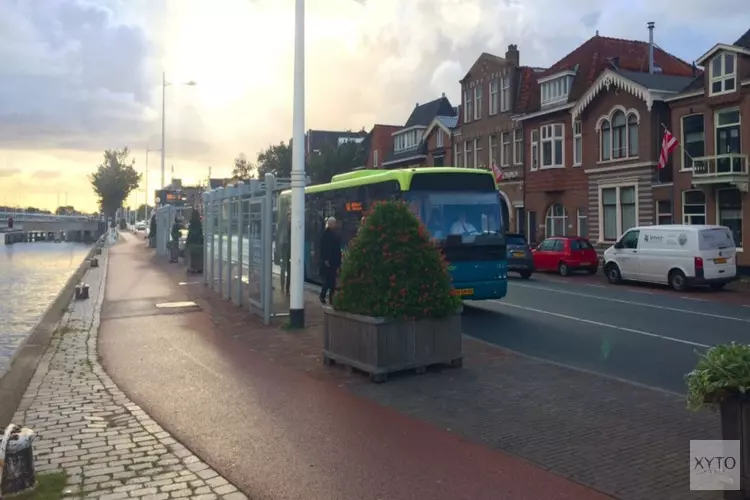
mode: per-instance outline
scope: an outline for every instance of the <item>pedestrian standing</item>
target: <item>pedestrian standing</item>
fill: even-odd
[[[322,304],[326,304],[326,295],[328,295],[328,303],[332,305],[333,297],[335,293],[337,273],[342,261],[341,252],[341,238],[336,230],[337,222],[334,217],[329,217],[326,222],[326,228],[323,233],[320,244],[321,260],[321,272],[324,282],[319,298]]]

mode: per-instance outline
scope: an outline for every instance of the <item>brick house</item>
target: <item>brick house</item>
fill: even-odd
[[[361,145],[367,152],[366,169],[377,169],[382,168],[382,164],[386,156],[391,149],[393,140],[392,136],[397,130],[401,129],[402,126],[375,124]]]
[[[490,168],[493,164],[499,167],[503,173],[503,180],[499,182],[499,189],[504,201],[503,218],[509,231],[523,231],[524,210],[523,169],[523,130],[513,119],[514,109],[520,86],[522,71],[531,69],[520,67],[520,54],[516,45],[509,45],[504,58],[483,52],[460,81],[463,100],[459,110],[461,121],[455,132],[454,164],[461,167],[474,168]]]
[[[750,128],[745,125],[750,119],[750,29],[732,45],[717,44],[699,58],[695,63],[705,67],[705,72],[678,95],[668,100],[671,110],[671,130],[681,146],[673,152],[671,160],[674,170],[675,221],[687,224],[719,224],[731,228],[738,250],[738,264],[747,272],[750,265],[750,256],[742,250],[750,232],[750,205],[747,192],[750,180],[747,149],[750,142]]]
[[[453,144],[454,133],[457,127],[459,118],[457,114],[453,116],[436,116],[424,132],[423,138],[426,154],[426,158],[425,165],[433,167],[448,166],[452,164],[454,157],[454,142]]]
[[[431,128],[430,132],[434,134],[435,128],[431,126],[437,117],[445,118],[456,117],[457,111],[444,94],[439,98],[421,105],[417,104],[408,119],[405,125],[392,133],[391,142],[387,156],[382,164],[383,168],[390,169],[426,166],[431,165],[435,158],[444,155],[444,151],[435,154],[428,149],[430,135],[426,136],[426,132]]]
[[[675,95],[693,79],[695,70],[691,65],[647,42],[608,38],[597,34],[545,71],[525,74],[521,85],[517,121],[523,125],[524,140],[528,146],[525,189],[526,233],[530,242],[538,242],[546,237],[566,235],[586,236],[594,243],[612,241],[627,229],[636,225],[654,223],[655,211],[654,199],[669,199],[670,179],[656,169],[662,135],[660,123],[668,123],[669,107],[663,100]]]

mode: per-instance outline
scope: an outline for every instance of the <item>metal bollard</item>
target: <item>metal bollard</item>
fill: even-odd
[[[82,283],[77,285],[75,291],[75,298],[78,300],[84,300],[89,299],[89,285]]]
[[[0,499],[4,495],[17,494],[36,486],[34,463],[33,442],[36,435],[33,430],[10,424],[6,429],[0,442]]]

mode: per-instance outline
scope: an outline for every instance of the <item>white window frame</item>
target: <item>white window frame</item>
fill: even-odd
[[[576,232],[577,236],[581,237],[588,238],[588,216],[586,208],[576,208],[576,222],[577,220]],[[586,235],[582,235],[581,232],[582,227],[586,227]]]
[[[713,132],[714,150],[714,154],[717,155],[728,154],[717,150],[718,140],[718,133],[720,129],[734,127],[739,127],[740,151],[732,153],[734,154],[741,154],[743,149],[742,138],[742,112],[741,108],[731,107],[718,110],[715,111],[714,116],[714,128]],[[738,121],[729,124],[719,125],[719,116],[728,113],[733,113],[738,112]]]
[[[540,88],[541,98],[541,106],[546,107],[567,102],[568,97],[573,78],[569,75],[565,75],[543,83],[542,83]]]
[[[608,115],[601,116],[598,121],[596,127],[598,137],[599,163],[609,163],[631,161],[639,158],[639,150],[634,152],[630,152],[630,121],[631,115],[636,117],[636,134],[640,136],[640,123],[641,117],[637,110],[633,109],[626,109],[622,106],[616,104],[612,109]],[[614,156],[614,148],[613,121],[614,115],[618,112],[623,112],[625,120],[625,130],[624,143],[620,149],[624,151],[624,155],[616,158]],[[606,123],[609,127],[608,131],[609,137],[609,158],[605,160],[603,154],[605,149],[603,146],[604,132],[601,127]],[[640,149],[640,141],[638,141],[638,149]]]
[[[627,183],[604,184],[598,185],[598,243],[613,242],[617,240],[604,240],[604,216],[603,191],[607,189],[616,189],[616,239],[623,235],[625,230],[622,227],[622,216],[621,193],[621,188],[634,188],[635,214],[636,218],[634,227],[638,227],[640,219],[639,194],[639,188],[638,183],[629,182]],[[629,227],[627,230],[633,229]]]
[[[476,138],[473,140],[474,144],[474,168],[480,168],[480,162],[479,164],[480,157],[480,153],[482,149],[481,144],[481,140],[480,138]]]
[[[523,155],[524,151],[523,142],[523,129],[518,128],[513,131],[513,160],[514,165],[523,165]]]
[[[703,225],[708,223],[707,214],[707,199],[706,194],[703,190],[699,189],[690,189],[682,192],[682,210],[683,224],[688,225],[693,225],[690,218],[696,216],[702,216],[704,219]],[[685,202],[686,194],[690,192],[701,192],[703,196],[704,200],[703,207],[703,214],[686,214],[685,211],[686,204]],[[698,205],[690,205],[693,206],[700,206]]]
[[[457,141],[454,141],[453,147],[454,161],[454,166],[456,167],[463,166],[459,164],[459,160],[462,159],[462,154],[460,150],[460,145],[461,147],[462,143]]]
[[[582,146],[582,120],[575,120],[573,126],[573,166],[582,166],[582,155],[583,151]]]
[[[725,94],[737,91],[737,67],[738,59],[736,54],[728,52],[722,52],[715,55],[712,59],[709,65],[710,77],[709,95],[713,96]],[[727,58],[733,58],[733,71],[730,73],[726,73],[726,66]],[[714,63],[716,60],[720,60],[721,74],[718,75],[714,73]],[[721,90],[716,92],[713,91],[713,83],[720,82],[721,86]],[[732,89],[727,90],[726,85],[728,81],[732,81],[733,85]]]
[[[378,157],[378,151],[379,150],[375,149],[373,151],[373,165],[375,169],[379,168]]]
[[[666,224],[671,224],[674,222],[673,215],[674,217],[672,206],[672,200],[655,200],[655,206],[654,210],[655,214],[655,222],[654,220],[655,225],[661,225],[660,219],[663,217],[669,217],[669,221],[671,221]],[[660,203],[665,201],[669,203],[669,212],[661,212],[659,207]]]
[[[473,114],[472,97],[471,90],[464,90],[464,122],[470,122]]]
[[[508,76],[501,78],[501,103],[500,112],[506,112],[510,110],[510,88],[511,80]]]
[[[530,171],[537,171],[539,168],[540,159],[539,154],[539,130],[534,128],[531,132],[530,151]]]
[[[436,148],[440,148],[444,147],[444,143],[443,132],[439,127],[436,127]]]
[[[498,138],[497,134],[493,134],[488,137],[489,143],[489,165],[490,167],[499,165],[497,156],[499,155],[498,142]]]
[[[493,116],[498,114],[499,106],[498,97],[499,99],[499,94],[498,90],[499,84],[498,79],[493,79],[489,82],[490,98],[490,106],[489,115]]]
[[[501,164],[504,168],[510,165],[511,157],[512,153],[511,148],[511,141],[509,132],[501,132],[500,151]]]
[[[545,213],[545,238],[559,237],[563,237],[567,236],[568,230],[568,222],[569,218],[568,214],[567,209],[563,203],[556,201],[549,205]],[[554,230],[554,221],[554,220],[561,219],[563,223],[563,234],[559,235],[557,234],[551,234],[550,227]],[[552,207],[556,205],[560,205],[563,209],[563,215],[559,216],[549,215]],[[550,223],[550,218],[553,222],[551,225]]]
[[[466,140],[468,141],[464,141],[464,167],[468,169],[468,160],[471,154],[473,154],[471,150],[471,142],[473,141]],[[475,166],[474,164],[472,168],[476,168],[476,164]]]
[[[552,123],[540,127],[540,134],[541,138],[540,143],[540,160],[539,169],[542,170],[558,168],[565,168],[565,127],[564,123]],[[545,166],[543,160],[543,151],[545,143],[551,143],[551,157],[552,163]],[[561,142],[561,157],[557,158],[555,154],[555,142]],[[557,130],[560,130],[560,135],[556,135]]]
[[[719,188],[716,190],[715,203],[716,224],[721,226],[720,207],[720,193],[726,191],[737,191],[737,188]],[[745,198],[744,193],[740,191],[740,217],[741,225],[745,224],[744,223],[744,206]],[[741,241],[739,242],[735,241],[736,249],[739,252],[743,252],[743,242]],[[746,237],[743,230],[742,238],[744,239]]]
[[[473,111],[474,120],[481,120],[482,116],[483,87],[481,85],[477,85],[474,89],[474,113]]]
[[[690,172],[694,168],[685,166],[685,150],[682,148],[687,144],[685,140],[684,123],[684,119],[701,115],[703,118],[703,133],[704,155],[706,151],[706,119],[704,113],[691,113],[680,117],[680,142],[678,148],[680,152],[680,171],[685,172]]]

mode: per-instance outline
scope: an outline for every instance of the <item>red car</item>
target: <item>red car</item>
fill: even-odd
[[[574,270],[585,270],[590,274],[595,274],[598,269],[598,255],[588,239],[577,237],[552,237],[546,239],[532,251],[535,269],[539,271],[555,271],[564,277]]]

